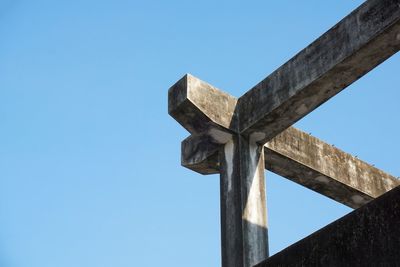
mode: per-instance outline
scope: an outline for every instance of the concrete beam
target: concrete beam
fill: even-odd
[[[400,185],[400,181],[394,177],[374,167],[357,158],[334,147],[306,133],[291,127],[278,135],[265,145],[265,160],[267,169],[319,193],[320,193],[352,208],[357,208],[376,198],[397,186]]]
[[[194,171],[204,175],[211,174],[215,174],[219,173],[219,162],[218,151],[221,145],[225,144],[217,141],[212,135],[208,134],[204,134],[192,135],[182,141],[181,146],[181,165]]]
[[[295,128],[291,127],[280,134],[266,144],[264,149],[266,169],[287,178],[312,190],[318,192],[352,208],[357,208],[395,187],[400,184],[399,180],[367,163]],[[222,132],[213,131],[208,134],[197,136],[190,136],[182,142],[182,165],[188,168],[203,174],[210,174],[219,173],[218,148],[230,137]]]
[[[265,134],[264,142],[268,141],[303,117],[394,54],[400,49],[400,0],[368,0],[319,38],[308,46],[241,97],[238,103],[240,121],[239,129],[242,134],[248,135],[254,132],[261,132]]]
[[[298,266],[398,266],[400,261],[400,217],[400,186],[381,196],[377,199],[341,218],[300,241],[292,245],[259,264],[254,267]]]
[[[212,128],[226,129],[229,130],[234,128],[235,115],[234,117],[237,99],[201,80],[189,74],[187,74],[168,90],[168,110],[169,114],[191,133],[200,133],[205,132]]]

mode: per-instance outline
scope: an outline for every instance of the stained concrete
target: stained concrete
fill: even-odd
[[[216,174],[220,172],[220,160],[218,156],[218,152],[220,148],[225,143],[219,143],[211,136],[207,132],[207,134],[192,135],[182,141],[181,146],[181,165],[194,171],[204,175],[211,174]]]
[[[220,173],[221,181],[221,200],[222,258],[224,267],[241,266],[248,267],[268,254],[267,230],[263,166],[307,187],[354,208],[359,207],[398,184],[396,179],[345,153],[293,129],[286,130],[297,121],[368,72],[400,49],[400,0],[368,0],[344,19],[241,97],[237,99],[205,82],[198,79],[191,75],[186,75],[168,90],[168,113],[190,132],[191,136],[182,142],[182,165],[203,174]]]
[[[240,119],[239,126],[240,132],[247,135],[254,131],[258,132],[262,131],[266,134],[265,143],[358,79],[381,63],[400,49],[400,40],[398,36],[400,29],[400,0],[368,0],[332,28],[304,49],[241,97],[240,96],[238,106]]]
[[[303,266],[322,266],[326,267],[349,266],[355,267],[360,266],[399,266],[400,262],[400,186],[396,188],[347,215],[312,234],[269,258],[254,267]]]
[[[400,180],[389,174],[337,148],[291,126],[265,145],[265,168],[279,175],[287,178],[295,182],[352,208],[357,208],[376,198],[400,184]],[[210,174],[219,173],[218,149],[221,143],[211,136],[207,134],[198,136],[193,135],[182,141],[182,165],[188,168],[203,174]]]
[[[202,133],[214,128],[224,130],[232,129],[236,115],[234,113],[236,106],[237,100],[236,98],[197,78],[189,74],[187,74],[168,90],[168,110],[169,114],[191,133]]]
[[[258,145],[254,139],[246,139],[240,136],[235,135],[219,150],[221,168],[220,177],[221,228],[222,254],[222,267],[250,267],[262,260],[268,257],[268,233],[265,190],[264,163],[264,157],[263,146]]]
[[[355,157],[312,136],[293,127],[291,127],[277,136],[265,145],[265,152],[266,168],[295,182],[333,199],[352,208],[358,208],[377,197],[399,185],[400,181],[396,178]]]

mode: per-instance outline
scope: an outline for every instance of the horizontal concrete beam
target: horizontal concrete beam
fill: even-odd
[[[267,169],[274,172],[295,182],[353,208],[357,208],[399,185],[400,181],[394,177],[368,164],[363,161],[328,144],[306,133],[291,127],[278,135],[265,145],[265,160]]]
[[[400,0],[368,0],[328,31],[250,90],[239,99],[238,106],[240,120],[239,129],[242,134],[250,134],[254,132],[261,132],[265,134],[265,143],[303,117],[394,54],[400,49]]]
[[[236,98],[187,73],[186,75],[170,88],[168,92],[168,113],[192,134],[205,132],[212,128],[228,129],[233,129],[234,125],[234,116],[237,100]]]
[[[280,134],[265,145],[265,165],[267,169],[319,193],[327,196],[341,203],[353,208],[357,208],[400,184],[398,179],[324,142],[301,131],[291,127]],[[182,143],[182,165],[202,174],[213,174],[219,172],[218,149],[229,138],[229,134],[214,130],[207,134],[187,137]]]
[[[216,141],[211,135],[207,134],[201,134],[197,135],[192,135],[182,141],[181,146],[181,165],[194,171],[204,175],[211,174],[215,174],[219,173],[219,160],[218,151],[222,144]]]
[[[398,266],[400,261],[400,187],[396,188],[336,221],[274,255],[254,267],[298,266]]]

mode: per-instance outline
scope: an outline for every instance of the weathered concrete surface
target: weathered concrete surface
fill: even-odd
[[[204,174],[220,172],[221,178],[221,197],[222,261],[224,267],[248,267],[268,256],[266,209],[264,186],[264,167],[305,186],[352,207],[358,207],[386,191],[398,183],[394,178],[334,148],[293,129],[283,132],[287,128],[392,55],[400,49],[400,0],[368,0],[339,23],[240,98],[239,100],[188,74],[169,89],[168,113],[193,135],[182,142],[182,165]],[[264,148],[264,143],[273,140]]]
[[[274,138],[265,145],[265,156],[266,168],[295,182],[353,208],[357,208],[399,185],[400,181],[394,177],[328,144],[327,144],[316,138],[295,128],[291,127]]]
[[[219,173],[219,161],[218,152],[221,146],[222,146],[227,142],[222,143],[214,138],[214,137],[207,133],[208,134],[204,134],[192,135],[182,141],[181,146],[181,165],[192,170],[204,175],[210,174],[214,174]],[[227,135],[229,139],[228,141],[232,139],[232,135]]]
[[[234,135],[219,151],[221,166],[220,182],[221,224],[222,262],[222,267],[250,267],[268,257],[268,238],[267,219],[264,176],[264,158],[263,146],[258,145],[256,137],[246,139],[238,135]]]
[[[168,110],[169,114],[191,133],[201,133],[209,130],[212,128],[216,128],[224,130],[229,130],[235,124],[233,122],[235,118],[234,112],[236,107],[237,99],[222,91],[204,82],[189,74],[187,74],[169,89],[168,96]]]
[[[297,266],[367,266],[400,266],[400,187],[397,187],[378,198],[307,237],[276,254],[255,267]]]
[[[238,106],[240,120],[239,125],[240,133],[248,135],[253,132],[262,132],[266,134],[264,142],[268,141],[316,108],[330,98],[371,70],[400,49],[400,0],[368,0],[336,25],[245,94],[239,98]]]
[[[265,168],[277,174],[287,178],[310,189],[329,197],[352,208],[357,208],[376,198],[400,184],[400,180],[351,155],[291,126],[265,145]],[[208,135],[191,136],[182,142],[182,165],[202,174],[210,174],[219,173],[219,161],[217,155],[220,144],[215,138]]]
[[[221,182],[221,228],[222,250],[222,266],[227,267],[249,267],[268,256],[268,245],[266,217],[266,205],[264,175],[264,157],[263,146],[258,144],[257,134],[250,138],[243,138],[231,128],[235,119],[234,111],[237,100],[232,97],[197,79],[188,74],[169,90],[169,113],[193,134],[182,142],[182,156],[181,161],[183,165],[203,174],[215,173],[213,164],[217,164],[220,170]]]

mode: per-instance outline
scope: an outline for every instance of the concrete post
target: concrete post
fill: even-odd
[[[221,215],[222,267],[250,267],[260,262],[268,257],[268,238],[267,219],[266,200],[265,195],[264,156],[263,145],[258,145],[253,138],[248,138],[238,135],[234,135],[220,150]]]

